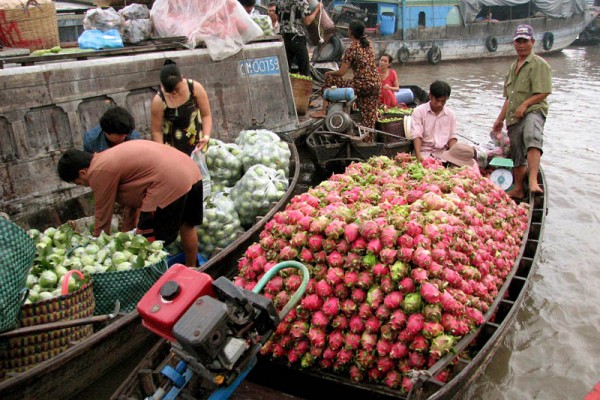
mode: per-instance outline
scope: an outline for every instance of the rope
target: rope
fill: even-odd
[[[319,20],[317,26],[317,30],[319,38],[319,42],[320,44],[324,43],[324,40],[321,34],[321,29],[320,29],[322,14],[323,14],[323,10],[322,8],[319,12]],[[322,2],[320,1],[319,1],[318,4]]]

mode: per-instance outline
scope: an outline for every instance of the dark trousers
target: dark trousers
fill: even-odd
[[[306,76],[310,76],[309,58],[307,46],[306,37],[291,33],[284,33],[283,36],[287,59],[290,70],[293,62],[295,60],[299,70],[299,73]]]

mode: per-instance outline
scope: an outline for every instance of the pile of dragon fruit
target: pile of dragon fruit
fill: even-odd
[[[478,177],[466,169],[446,169],[434,160],[422,165],[409,155],[400,154],[394,160],[384,157],[371,158],[368,162],[351,164],[343,174],[337,174],[305,193],[294,197],[284,211],[279,212],[267,223],[258,243],[251,245],[240,260],[236,284],[251,290],[267,270],[283,260],[297,260],[308,266],[311,275],[309,285],[299,304],[286,316],[262,350],[262,354],[306,368],[321,369],[356,382],[369,382],[409,391],[411,386],[408,372],[428,368],[450,351],[458,340],[484,322],[484,316],[511,270],[520,250],[521,240],[528,223],[529,209],[527,204],[517,205],[487,178]],[[301,276],[293,269],[286,269],[269,281],[263,292],[281,310],[301,283]],[[442,382],[449,378],[449,370],[445,369],[435,377]]]

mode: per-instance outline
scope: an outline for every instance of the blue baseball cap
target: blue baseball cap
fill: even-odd
[[[533,39],[534,32],[532,27],[530,25],[526,24],[521,24],[516,28],[514,36],[513,41],[521,38],[529,40]]]

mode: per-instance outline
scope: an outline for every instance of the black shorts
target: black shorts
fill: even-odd
[[[192,186],[189,192],[185,194],[164,208],[158,208],[153,212],[141,212],[140,215],[137,229],[138,233],[150,239],[161,240],[168,244],[172,243],[177,237],[180,228],[184,223],[193,226],[201,225],[203,217],[203,185],[201,180]]]

